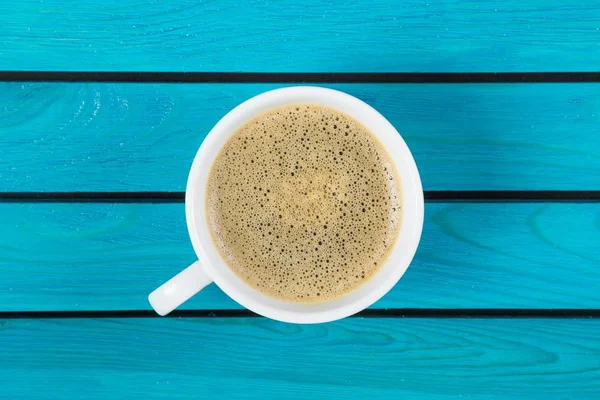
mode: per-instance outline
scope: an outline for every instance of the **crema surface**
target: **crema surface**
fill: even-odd
[[[283,300],[304,303],[321,302],[337,298],[357,288],[375,274],[384,262],[398,235],[402,214],[399,178],[386,151],[370,131],[351,117],[334,109],[313,105],[299,104],[274,109],[258,116],[239,129],[221,150],[211,168],[206,193],[206,212],[210,230],[217,248],[229,267],[248,284],[267,295]]]

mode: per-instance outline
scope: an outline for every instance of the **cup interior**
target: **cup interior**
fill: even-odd
[[[318,87],[302,86],[278,89],[260,94],[239,105],[223,117],[210,132],[198,151],[189,174],[186,190],[186,216],[189,233],[195,251],[206,271],[223,291],[241,305],[263,316],[282,321],[296,323],[315,323],[331,321],[349,316],[366,308],[378,300],[394,286],[407,269],[415,254],[422,230],[424,210],[422,185],[415,162],[406,144],[397,131],[380,113],[359,99],[339,91]],[[220,149],[238,128],[260,113],[280,106],[299,103],[322,105],[340,110],[358,120],[376,136],[386,149],[395,165],[400,180],[403,214],[398,238],[387,260],[373,277],[358,288],[335,300],[312,304],[302,304],[283,301],[265,295],[248,285],[231,270],[219,254],[211,238],[205,214],[205,191],[211,166]]]

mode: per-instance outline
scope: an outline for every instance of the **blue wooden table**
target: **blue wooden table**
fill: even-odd
[[[430,1],[188,1],[47,1],[5,0],[0,3],[0,350],[0,399],[384,398],[437,399],[600,399],[600,10],[598,0]],[[145,301],[148,292],[195,259],[184,225],[183,189],[193,156],[212,124],[238,103],[265,90],[297,83],[318,84],[347,91],[376,107],[397,127],[415,154],[426,193],[426,216],[422,242],[412,266],[394,289],[364,314],[318,326],[289,325],[253,316],[212,286],[188,303],[174,318],[156,318]]]

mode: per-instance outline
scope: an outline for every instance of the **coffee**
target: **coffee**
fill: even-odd
[[[238,129],[222,148],[211,168],[206,191],[206,214],[213,241],[230,269],[248,284],[266,295],[282,300],[303,303],[313,303],[335,299],[359,287],[376,273],[385,261],[398,236],[402,213],[400,199],[400,182],[389,155],[371,132],[352,117],[333,109],[307,103],[276,108],[259,115]]]

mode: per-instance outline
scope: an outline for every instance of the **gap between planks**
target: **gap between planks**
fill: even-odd
[[[185,199],[185,192],[5,192],[0,194],[0,203],[183,203]],[[475,202],[600,202],[600,190],[574,191],[549,190],[539,191],[516,190],[510,191],[489,191],[482,190],[478,191],[424,191],[424,197],[426,202],[446,202],[450,201]]]
[[[414,308],[395,308],[393,309],[370,309],[364,310],[350,317],[351,318],[488,318],[600,318],[600,309],[475,309],[436,309]],[[18,311],[0,312],[0,319],[62,319],[107,318],[161,318],[153,310],[97,310],[93,311]],[[177,310],[166,316],[170,318],[264,318],[249,310],[241,309],[237,310]]]
[[[85,71],[10,71],[0,71],[0,81],[35,82],[102,82],[113,83],[117,82],[126,83],[315,83],[472,83],[567,83],[600,82],[600,72],[459,72],[447,73],[443,72],[431,73],[409,72],[267,72],[117,72]]]

